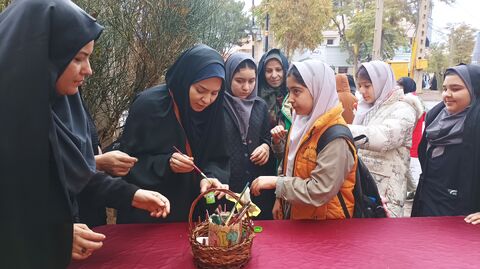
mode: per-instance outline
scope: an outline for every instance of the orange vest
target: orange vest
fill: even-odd
[[[316,167],[317,153],[317,143],[321,136],[330,126],[338,124],[346,125],[345,121],[342,116],[342,107],[341,104],[328,111],[316,120],[314,124],[301,140],[301,143],[294,160],[293,172],[293,176],[305,179],[310,178],[311,171]],[[290,213],[291,219],[314,219],[318,220],[333,219],[344,219],[345,216],[338,198],[335,193],[334,198],[325,204],[319,207],[301,203],[292,203]],[[357,164],[357,159],[355,147],[349,142],[347,143],[355,153],[354,160],[354,166],[345,179],[343,184],[340,190],[342,194],[350,215],[353,216],[354,202],[353,187],[354,189]],[[284,171],[286,171],[286,164],[288,153],[288,143],[287,143],[284,160]]]

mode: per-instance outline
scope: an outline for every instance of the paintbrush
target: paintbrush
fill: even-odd
[[[208,181],[208,177],[194,164],[193,165],[194,169],[204,178],[206,178]],[[183,155],[186,155],[182,153],[177,147],[173,146],[174,150]],[[186,156],[188,156],[187,154]]]
[[[228,226],[230,220],[236,208],[236,207],[241,199],[243,195],[247,189],[249,185],[249,182],[247,182],[244,188],[241,193],[240,192],[239,198],[235,203],[226,221],[225,222],[226,225]]]
[[[251,204],[251,201],[249,201],[244,207],[243,209],[242,207],[242,211],[238,213],[234,220],[233,220],[231,225],[233,225],[237,223],[242,220],[243,217],[247,212]]]

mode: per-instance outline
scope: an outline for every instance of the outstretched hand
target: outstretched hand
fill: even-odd
[[[256,196],[259,196],[261,191],[261,190],[268,189],[275,189],[278,177],[274,176],[261,176],[257,178],[252,182],[251,192]]]
[[[95,156],[96,166],[99,171],[103,171],[113,176],[124,176],[128,174],[130,170],[135,164],[139,159],[132,157],[125,153],[117,150],[108,152]]]
[[[141,209],[145,210],[150,212],[150,216],[158,218],[161,217],[165,218],[170,212],[170,203],[168,199],[164,196],[157,192],[141,189],[139,189],[134,195],[132,202],[132,206]]]

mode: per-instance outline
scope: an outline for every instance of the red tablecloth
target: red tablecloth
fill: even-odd
[[[480,268],[480,225],[476,226],[465,223],[462,217],[440,217],[435,218],[369,219],[356,219],[340,221],[256,221],[255,225],[263,226],[263,232],[259,233],[254,240],[251,259],[245,268],[423,268]],[[71,263],[71,268],[194,268],[188,238],[187,223],[182,223],[164,224],[108,225],[94,229],[107,235],[103,248],[84,261]]]

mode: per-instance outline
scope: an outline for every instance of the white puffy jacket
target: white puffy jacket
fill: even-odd
[[[402,89],[396,89],[387,100],[374,111],[370,111],[367,115],[365,119],[364,125],[349,125],[351,131],[354,137],[364,134],[368,137],[368,142],[363,144],[359,144],[359,154],[365,164],[375,178],[380,194],[385,200],[388,211],[391,217],[403,217],[403,208],[406,197],[407,187],[407,175],[411,172],[409,171],[410,159],[410,150],[412,143],[412,133],[417,121],[423,113],[424,109],[418,97],[410,95],[404,95]]]

